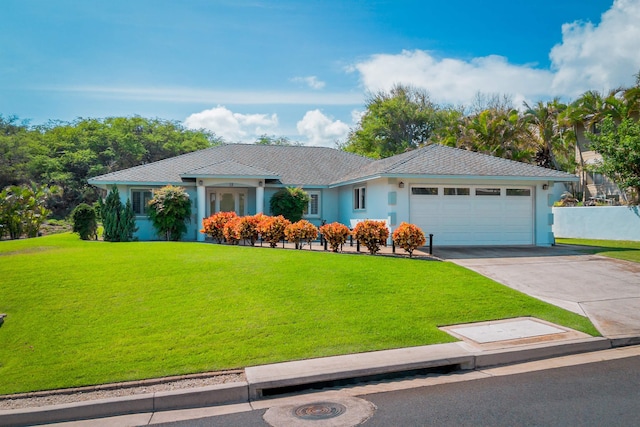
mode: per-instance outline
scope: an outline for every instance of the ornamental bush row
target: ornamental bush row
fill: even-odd
[[[253,246],[260,236],[274,248],[279,242],[285,239],[296,244],[296,247],[301,247],[306,242],[310,242],[318,237],[318,228],[306,220],[302,220],[292,223],[281,215],[273,217],[262,214],[238,217],[234,212],[219,212],[203,220],[203,227],[200,231],[210,236],[219,243],[225,242],[237,245],[241,241],[247,241]]]
[[[369,250],[370,254],[376,254],[385,243],[389,236],[389,232],[384,221],[365,220],[358,223],[353,231],[343,224],[336,222],[323,225],[319,229],[305,219],[292,223],[281,215],[277,216],[269,216],[262,214],[239,217],[233,212],[219,212],[203,220],[203,227],[200,231],[208,235],[219,243],[225,242],[237,245],[241,240],[250,242],[252,246],[260,237],[272,247],[276,247],[279,242],[285,239],[300,248],[305,244],[315,240],[320,232],[327,241],[332,251],[337,252],[351,235]],[[411,257],[415,249],[426,244],[425,235],[419,227],[403,222],[394,232],[392,237],[395,245],[405,250]]]

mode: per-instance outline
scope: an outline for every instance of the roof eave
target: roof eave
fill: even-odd
[[[223,179],[281,179],[281,177],[276,175],[249,175],[227,174],[195,174],[188,173],[179,175],[183,178],[191,178],[202,179],[206,178]]]
[[[181,186],[195,186],[195,183],[180,181],[176,182],[168,181],[130,181],[108,180],[94,180],[90,179],[87,180],[88,184],[99,187],[103,187],[115,185],[138,186],[164,186],[168,185]]]
[[[579,178],[575,176],[558,177],[544,176],[525,176],[513,175],[509,176],[487,175],[454,175],[432,174],[390,174],[381,174],[371,175],[350,180],[332,183],[328,188],[334,188],[342,186],[360,183],[380,178],[392,178],[415,179],[441,179],[478,180],[503,181],[514,181],[512,180],[535,182],[579,182]]]

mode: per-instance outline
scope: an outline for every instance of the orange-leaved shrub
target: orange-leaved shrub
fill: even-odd
[[[410,254],[411,258],[414,250],[419,247],[424,245],[426,241],[425,235],[421,229],[415,225],[403,222],[402,222],[398,228],[393,232],[393,240],[396,246],[400,247]]]
[[[224,224],[223,231],[224,237],[227,242],[231,244],[238,244],[239,240],[241,239],[238,226],[242,218],[237,216],[232,218]]]
[[[365,220],[358,223],[355,227],[352,234],[362,245],[366,246],[371,254],[375,254],[380,250],[380,246],[386,243],[386,241],[389,236],[389,230],[387,229],[385,221]]]
[[[281,215],[275,217],[267,216],[263,216],[257,228],[263,240],[269,243],[272,248],[275,248],[278,242],[284,238],[286,227],[292,223]]]
[[[309,242],[317,238],[318,233],[318,229],[312,224],[306,220],[301,220],[287,226],[285,229],[285,236],[288,241],[295,243],[296,247],[301,249],[304,241]]]
[[[340,246],[344,244],[351,233],[348,227],[343,224],[336,222],[324,225],[319,228],[320,232],[327,241],[328,241],[332,251],[337,253],[340,247]]]
[[[258,214],[253,216],[246,216],[240,217],[239,221],[234,225],[237,229],[237,234],[240,239],[247,241],[254,245],[258,238],[258,233],[257,226],[264,216],[263,214]]]
[[[203,227],[200,231],[210,236],[219,243],[221,243],[225,240],[224,229],[225,224],[230,220],[237,217],[236,212],[219,212],[214,214],[207,218],[203,219]]]

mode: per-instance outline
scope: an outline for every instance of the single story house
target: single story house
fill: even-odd
[[[384,159],[375,160],[327,147],[226,144],[95,177],[88,183],[106,190],[116,184],[123,199],[131,199],[138,226],[137,237],[141,240],[152,240],[158,238],[146,214],[146,205],[154,190],[168,184],[184,186],[192,201],[192,215],[186,239],[204,241],[206,236],[199,232],[203,219],[218,211],[234,211],[240,215],[270,213],[269,200],[277,190],[286,186],[302,187],[311,197],[305,218],[317,225],[337,221],[347,225],[357,219],[387,219],[392,230],[403,221],[418,225],[427,234],[434,234],[434,245],[529,245],[548,246],[554,243],[551,187],[557,182],[575,182],[578,178],[566,173],[500,158],[440,145],[431,145]]]

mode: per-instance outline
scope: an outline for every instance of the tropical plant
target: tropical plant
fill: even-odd
[[[333,252],[338,252],[341,246],[346,242],[348,238],[351,233],[349,229],[346,225],[336,222],[324,225],[319,228],[319,231],[322,235],[328,242]]]
[[[200,231],[208,235],[212,238],[219,243],[221,243],[225,240],[224,231],[224,227],[226,223],[238,215],[234,212],[219,212],[214,214],[207,218],[203,219],[203,227]]]
[[[277,216],[264,216],[259,223],[257,228],[263,240],[269,243],[272,248],[276,247],[279,242],[284,239],[286,227],[292,223],[281,215]]]
[[[385,221],[365,220],[358,223],[354,228],[352,234],[360,244],[366,246],[370,253],[374,255],[380,250],[380,246],[385,244],[389,236],[389,231],[386,225]]]
[[[517,109],[487,109],[466,118],[458,143],[458,147],[495,156],[523,162],[530,162],[534,155],[534,151],[526,142],[529,137],[527,126]]]
[[[82,240],[97,240],[97,226],[96,213],[94,208],[88,204],[82,203],[74,209],[71,215],[73,223],[73,232],[78,233]]]
[[[301,220],[287,226],[285,229],[285,236],[288,241],[296,244],[295,245],[296,249],[302,249],[305,241],[310,244],[310,242],[316,239],[318,235],[318,228],[306,220]]]
[[[296,222],[301,219],[310,200],[309,196],[305,191],[300,188],[287,187],[279,190],[270,198],[270,205],[271,213],[276,216],[281,215],[292,222]]]
[[[182,236],[187,230],[186,224],[190,221],[191,209],[191,202],[189,196],[183,187],[168,185],[154,192],[153,198],[149,201],[148,210],[148,215],[157,233],[166,240],[171,240],[175,241],[180,240]]]
[[[23,235],[30,237],[37,237],[41,226],[45,221],[50,212],[45,206],[48,199],[57,191],[57,187],[48,187],[31,184],[32,185],[12,186],[3,189],[0,193],[0,237],[7,233],[10,239],[18,239]]]
[[[422,246],[427,242],[424,233],[420,228],[413,224],[402,222],[393,233],[393,240],[396,246],[400,247],[410,254],[411,258],[414,250]]]
[[[558,170],[570,170],[575,163],[575,155],[573,147],[568,138],[563,138],[564,130],[562,122],[559,118],[567,107],[566,105],[560,102],[558,98],[545,102],[539,101],[531,106],[525,102],[524,105],[526,109],[524,113],[524,119],[531,128],[532,144],[536,149],[535,160],[537,165]]]

